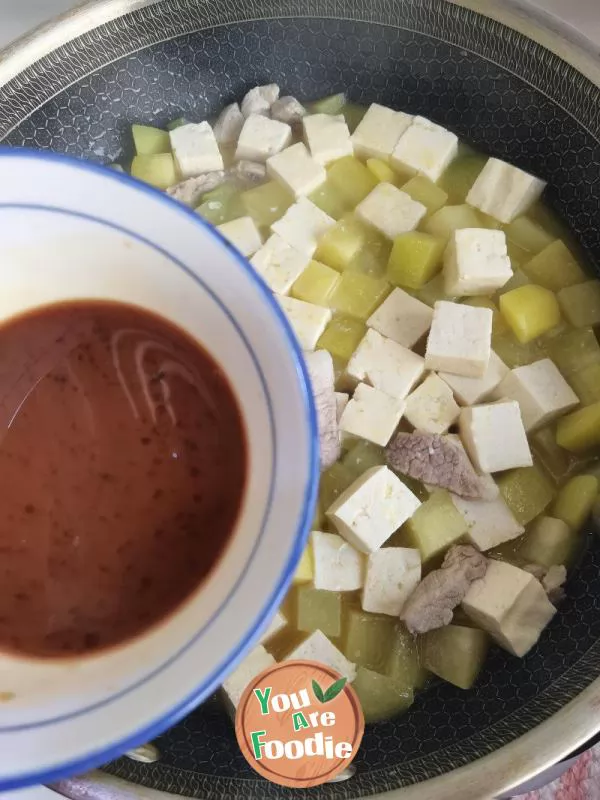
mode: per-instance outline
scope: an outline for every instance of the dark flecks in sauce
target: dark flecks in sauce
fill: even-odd
[[[237,402],[220,368],[186,334],[159,317],[126,305],[97,302],[79,302],[48,307],[9,321],[0,332],[0,650],[43,656],[78,654],[123,642],[162,619],[180,605],[206,577],[223,551],[236,520],[244,488],[246,465],[245,437]]]

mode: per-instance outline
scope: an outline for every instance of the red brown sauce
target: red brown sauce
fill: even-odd
[[[164,319],[132,306],[107,302],[83,301],[50,306],[10,320],[0,331],[0,650],[42,657],[80,654],[118,644],[144,631],[175,610],[200,585],[222,555],[236,522],[244,490],[247,461],[245,433],[237,401],[221,369],[197,343]]]

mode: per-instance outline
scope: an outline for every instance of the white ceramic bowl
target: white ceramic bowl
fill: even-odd
[[[0,705],[0,786],[2,790],[79,772],[106,761],[162,732],[206,698],[257,641],[282,598],[302,550],[311,520],[318,479],[318,448],[315,413],[301,351],[279,307],[247,262],[197,215],[157,191],[110,170],[55,155],[0,149],[0,322],[30,308],[68,299],[99,298],[125,301],[153,311],[181,326],[207,349],[226,372],[240,402],[248,439],[249,461],[247,486],[239,519],[229,547],[209,578],[181,609],[155,629],[120,648],[84,658],[40,661],[0,655],[0,691],[14,693],[13,699]]]

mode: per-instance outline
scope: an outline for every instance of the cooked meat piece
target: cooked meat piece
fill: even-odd
[[[273,103],[270,110],[271,118],[291,125],[296,125],[300,123],[303,117],[307,114],[307,109],[295,98],[290,96],[286,96],[280,98]]]
[[[251,186],[256,185],[262,182],[266,179],[266,168],[265,164],[257,162],[242,159],[235,164],[230,170],[229,175],[236,183],[241,188],[247,188]]]
[[[269,84],[262,86],[258,86],[250,90],[243,99],[241,105],[241,111],[245,119],[252,114],[259,114],[269,116],[271,106],[278,99],[280,90],[278,84]]]
[[[454,610],[463,600],[473,582],[485,576],[488,560],[480,551],[470,545],[455,545],[448,550],[440,569],[429,572],[417,586],[404,605],[400,617],[411,633],[420,634],[448,625],[452,620]]]
[[[391,467],[401,473],[435,487],[444,488],[462,497],[473,499],[490,499],[493,491],[496,495],[498,490],[492,489],[489,479],[477,474],[461,444],[454,441],[452,437],[434,434],[416,432],[410,433],[399,432],[386,448],[387,462]]]
[[[201,199],[202,195],[216,188],[224,183],[226,179],[226,175],[225,171],[220,170],[202,174],[198,176],[189,178],[167,189],[167,194],[185,204],[192,207],[196,206]]]
[[[244,123],[244,117],[237,102],[233,103],[224,108],[214,124],[213,131],[217,142],[221,145],[231,144],[236,143]]]
[[[549,600],[555,605],[565,597],[563,586],[567,578],[567,571],[564,565],[553,565],[548,568],[538,564],[528,564],[522,568],[536,577],[541,583],[548,596]]]
[[[305,357],[309,373],[316,406],[319,430],[321,465],[321,470],[325,470],[334,464],[339,457],[341,448],[337,419],[337,407],[334,386],[334,375],[333,362],[330,354],[325,350],[306,352]]]

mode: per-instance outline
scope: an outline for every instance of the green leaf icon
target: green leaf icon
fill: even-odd
[[[319,702],[324,703],[325,701],[324,693],[323,692],[317,681],[313,679],[312,682],[312,688],[316,698]]]
[[[332,700],[339,695],[339,694],[343,689],[348,679],[344,677],[337,680],[328,688],[324,694],[324,700],[321,702],[328,702]]]

